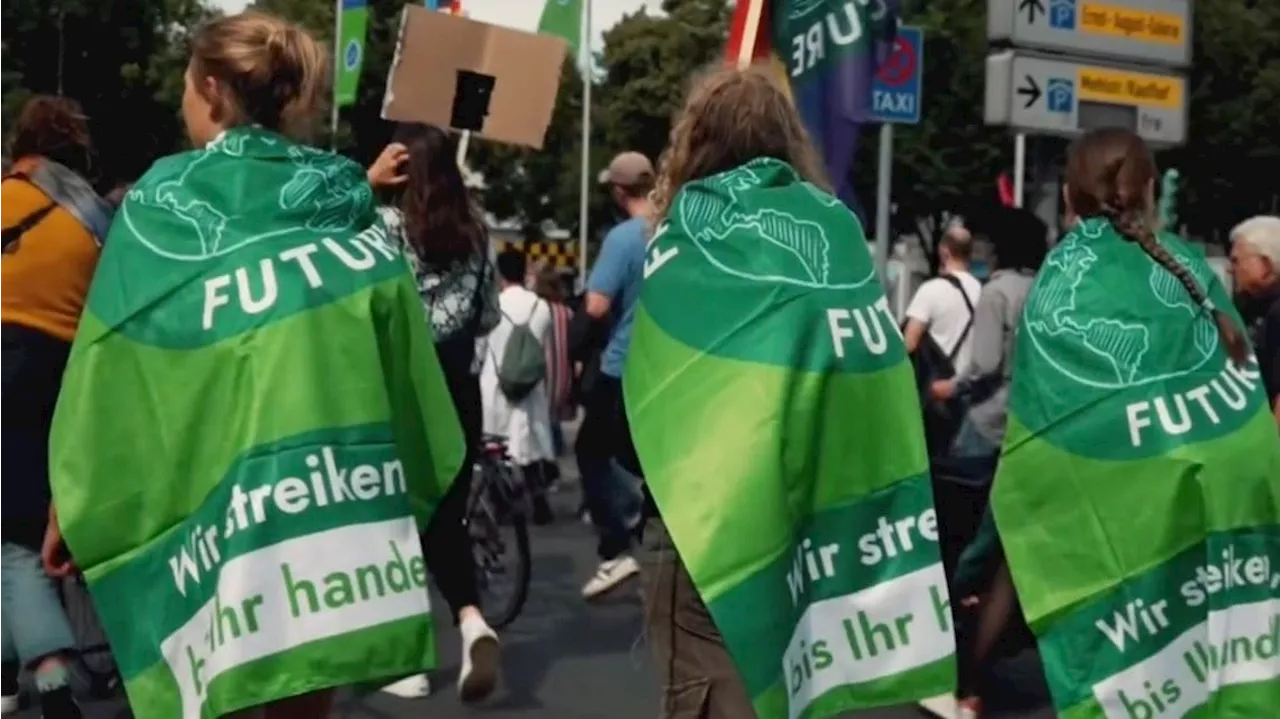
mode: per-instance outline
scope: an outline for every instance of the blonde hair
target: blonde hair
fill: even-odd
[[[252,123],[300,139],[310,132],[315,108],[329,87],[329,66],[326,50],[301,27],[272,15],[255,11],[214,19],[197,33],[192,46],[191,70],[196,78],[212,77],[227,89],[229,96],[205,99],[222,104],[218,109],[227,116],[228,124]]]
[[[665,219],[675,196],[685,183],[726,171],[760,157],[771,157],[788,163],[806,180],[824,189],[830,189],[820,162],[797,111],[785,91],[764,66],[754,66],[746,69],[724,68],[712,71],[696,80],[671,130],[669,146],[663,155],[652,199],[654,226]]]

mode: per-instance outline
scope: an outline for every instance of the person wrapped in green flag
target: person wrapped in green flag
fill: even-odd
[[[954,684],[954,640],[920,411],[912,369],[856,217],[831,194],[794,106],[763,69],[714,73],[694,89],[673,131],[654,197],[656,227],[647,249],[644,283],[624,376],[626,407],[640,465],[661,517],[644,570],[647,627],[665,689],[665,710],[718,719],[829,718],[859,707],[899,703],[946,693]]]
[[[1027,301],[1017,336],[1007,432],[992,496],[995,523],[1019,601],[1037,640],[1059,718],[1066,719],[1248,718],[1274,716],[1280,704],[1280,438],[1253,358],[1229,296],[1199,250],[1172,233],[1157,230],[1154,161],[1143,141],[1129,130],[1109,129],[1088,133],[1069,151],[1065,197],[1074,224],[1048,256]]]
[[[271,16],[250,13],[217,19],[196,33],[182,110],[194,150],[159,160],[129,192],[112,226],[70,358],[53,428],[50,472],[56,510],[45,545],[44,562],[53,573],[83,570],[122,675],[134,715],[140,719],[216,717],[265,704],[267,717],[326,717],[330,687],[400,677],[432,666],[434,649],[425,567],[418,536],[463,460],[462,436],[407,263],[381,221],[364,170],[350,161],[296,142],[325,86],[326,54],[303,30]]]

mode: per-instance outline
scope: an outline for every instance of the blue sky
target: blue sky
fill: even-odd
[[[463,10],[472,18],[482,21],[527,30],[535,30],[544,4],[543,0],[462,0]],[[603,31],[609,28],[625,14],[631,13],[643,6],[655,12],[660,5],[660,0],[595,0],[592,4],[592,47],[598,50],[602,42],[601,38]],[[210,0],[212,4],[229,12],[237,12],[249,4],[250,0]]]

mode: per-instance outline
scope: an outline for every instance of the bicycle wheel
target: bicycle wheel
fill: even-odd
[[[473,546],[482,614],[491,627],[499,629],[511,624],[521,611],[527,598],[531,572],[531,555],[526,516],[521,503],[511,492],[519,488],[506,469],[494,462],[479,470],[468,518],[468,526]]]

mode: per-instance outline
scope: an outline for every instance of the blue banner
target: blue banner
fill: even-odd
[[[874,0],[865,3],[851,0],[776,0],[771,5],[772,44],[776,54],[785,59],[794,98],[805,124],[822,155],[827,173],[837,195],[865,221],[865,216],[853,192],[852,171],[861,125],[873,121],[872,84],[879,64],[890,54],[899,20],[901,0]]]

